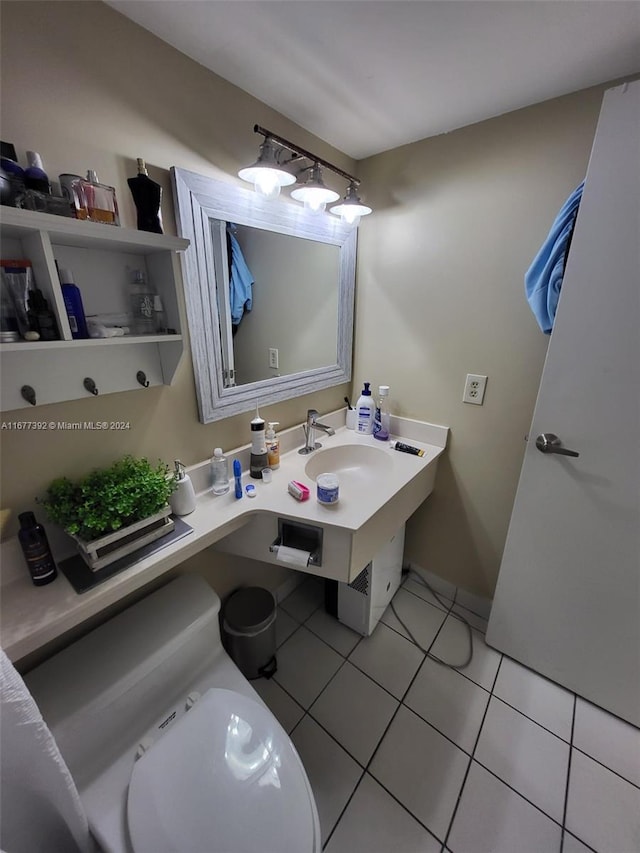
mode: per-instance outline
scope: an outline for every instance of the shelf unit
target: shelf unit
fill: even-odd
[[[190,243],[186,239],[6,207],[0,209],[0,253],[3,258],[23,258],[31,260],[36,286],[42,290],[57,319],[62,340],[0,344],[0,409],[5,412],[30,406],[21,394],[21,386],[28,385],[35,389],[37,405],[93,396],[84,386],[84,378],[91,377],[100,394],[143,388],[136,375],[143,371],[149,386],[171,384],[183,352],[182,330],[186,321],[178,290],[182,278],[177,253],[185,251]],[[71,269],[82,294],[86,314],[122,313],[128,311],[128,288],[134,269],[144,269],[153,288],[162,298],[169,328],[176,329],[176,334],[137,336],[73,341],[56,269],[56,259],[60,266]]]

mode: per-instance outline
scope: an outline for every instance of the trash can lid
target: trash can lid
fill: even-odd
[[[276,607],[276,603],[273,595],[269,590],[258,587],[247,587],[238,590],[230,596],[224,607],[224,620],[231,629],[238,631],[257,631],[266,626],[272,621]]]

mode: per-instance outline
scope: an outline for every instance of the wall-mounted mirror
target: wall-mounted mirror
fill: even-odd
[[[171,170],[179,235],[190,239],[190,246],[182,259],[188,322],[201,422],[207,423],[255,408],[255,403],[268,404],[350,381],[351,375],[355,265],[357,232],[329,213],[313,214],[298,206],[283,200],[267,200],[248,190],[175,167]]]

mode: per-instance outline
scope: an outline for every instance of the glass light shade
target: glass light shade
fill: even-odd
[[[339,194],[325,186],[323,179],[320,166],[316,163],[311,170],[307,179],[303,185],[291,192],[291,197],[298,201],[303,202],[306,208],[313,212],[319,212],[325,209],[326,204],[339,199]]]
[[[257,192],[268,198],[278,197],[281,187],[295,183],[295,176],[278,162],[277,152],[269,138],[261,145],[260,154],[255,164],[239,170],[238,176],[245,181],[253,183]]]
[[[349,224],[355,225],[359,221],[360,217],[372,213],[372,209],[362,203],[357,193],[355,185],[351,184],[344,198],[340,204],[331,207],[330,212],[340,216]]]

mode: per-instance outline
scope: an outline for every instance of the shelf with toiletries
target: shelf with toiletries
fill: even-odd
[[[90,376],[101,394],[171,383],[183,351],[184,314],[178,291],[181,275],[177,254],[189,245],[185,239],[30,211],[3,207],[0,211],[1,258],[21,258],[30,260],[34,286],[40,290],[57,326],[56,340],[18,340],[0,343],[2,375],[1,408],[6,411],[27,406],[22,389],[25,384],[35,389],[36,404],[58,402],[88,396],[83,380]],[[72,280],[79,290],[87,317],[101,324],[101,331],[114,337],[78,338],[74,320],[69,311],[60,277],[61,270],[72,271]],[[147,330],[124,324],[131,309],[134,276],[147,283],[153,299],[154,321]]]

